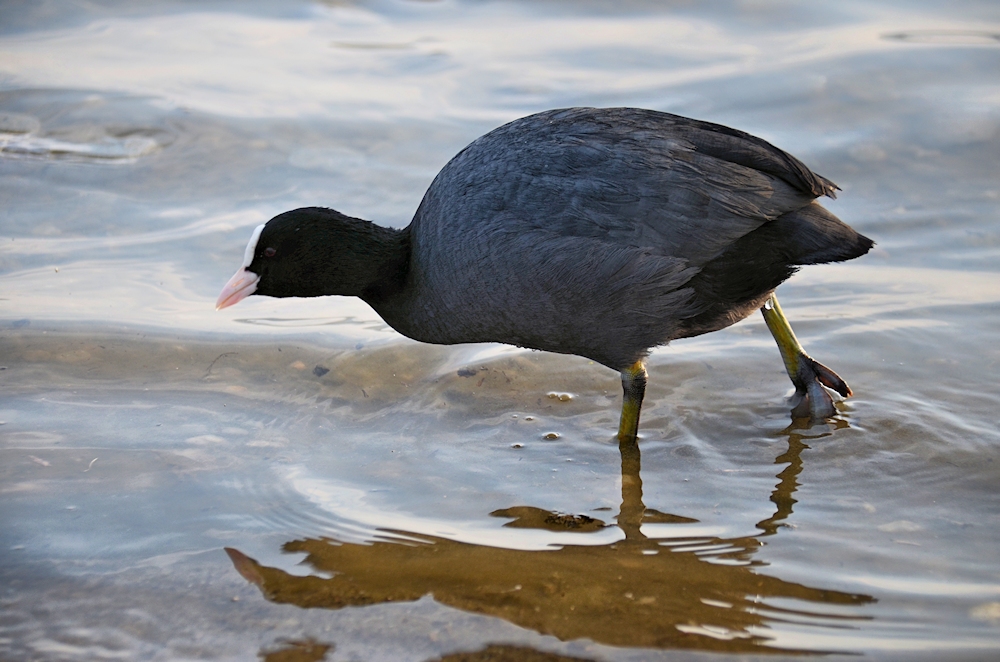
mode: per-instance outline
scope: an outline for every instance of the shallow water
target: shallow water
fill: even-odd
[[[1000,387],[1000,273],[1000,11],[992,3],[842,3],[826,7],[778,2],[693,3],[399,2],[23,5],[0,7],[0,485],[0,656],[5,659],[592,660],[741,659],[826,652],[889,659],[990,659],[1000,654]],[[617,374],[586,360],[494,345],[435,347],[402,339],[357,300],[250,300],[216,314],[214,297],[239,263],[251,228],[279,211],[315,203],[398,227],[406,224],[435,172],[462,146],[496,125],[533,111],[571,105],[640,105],[729,124],[775,141],[844,189],[827,207],[879,243],[873,253],[849,264],[808,268],[780,288],[783,306],[809,352],[841,373],[856,391],[830,423],[808,427],[789,420],[789,384],[762,318],[654,351],[638,449],[613,444],[621,395]]]

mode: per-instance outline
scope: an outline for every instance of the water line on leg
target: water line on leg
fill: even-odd
[[[639,417],[647,380],[647,375],[643,361],[639,360],[621,372],[623,391],[623,402],[618,437],[620,442],[632,441],[636,439],[639,421]]]

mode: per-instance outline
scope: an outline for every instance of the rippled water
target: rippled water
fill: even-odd
[[[0,654],[4,659],[591,660],[742,659],[822,652],[861,654],[879,659],[990,659],[1000,654],[1000,324],[1000,12],[994,3],[802,3],[400,2],[0,5],[0,562]],[[438,347],[403,340],[358,300],[249,300],[217,314],[212,307],[255,225],[286,208],[319,204],[396,227],[405,226],[434,174],[459,148],[496,125],[533,111],[572,105],[650,107],[728,124],[775,141],[844,189],[828,208],[879,243],[870,255],[847,264],[808,268],[781,288],[782,303],[809,352],[844,375],[856,392],[831,423],[806,427],[789,421],[789,385],[762,319],[654,351],[638,449],[613,444],[621,395],[617,374],[583,359],[491,345]]]

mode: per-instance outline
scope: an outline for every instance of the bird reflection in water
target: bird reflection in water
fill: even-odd
[[[416,600],[431,593],[437,602],[465,611],[493,616],[564,641],[587,639],[609,646],[728,651],[791,651],[770,646],[769,623],[780,622],[816,627],[847,628],[869,618],[857,609],[874,601],[873,597],[806,586],[757,572],[766,562],[753,558],[765,538],[776,534],[792,512],[806,437],[801,430],[788,429],[789,447],[775,462],[786,465],[770,498],[777,508],[774,515],[758,523],[759,535],[728,539],[708,537],[650,537],[642,525],[672,523],[680,527],[695,520],[652,510],[643,505],[639,446],[634,440],[620,443],[622,475],[622,504],[616,523],[625,537],[609,545],[568,545],[548,551],[526,551],[477,545],[421,534],[389,530],[369,545],[325,539],[294,540],[283,545],[284,552],[308,554],[303,563],[331,577],[297,576],[258,563],[235,549],[226,549],[237,570],[272,602],[327,609]],[[592,517],[555,514],[538,508],[521,506],[491,513],[514,519],[505,526],[585,533],[609,526]]]

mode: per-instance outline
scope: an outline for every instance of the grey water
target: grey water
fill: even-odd
[[[723,660],[824,655],[831,658],[988,660],[1000,654],[1000,6],[990,2],[801,3],[779,0],[718,2],[500,2],[387,0],[268,3],[0,2],[0,658],[12,660]],[[811,426],[789,419],[789,381],[761,317],[653,351],[638,449],[620,449],[614,439],[621,396],[618,375],[584,359],[493,345],[434,347],[401,338],[358,299],[250,299],[218,313],[213,305],[255,226],[287,208],[319,204],[398,228],[406,225],[435,173],[470,140],[507,121],[539,110],[576,105],[647,107],[726,124],[770,139],[843,189],[826,207],[878,243],[869,255],[846,264],[806,268],[779,289],[783,307],[808,352],[840,373],[856,392],[829,422]]]

